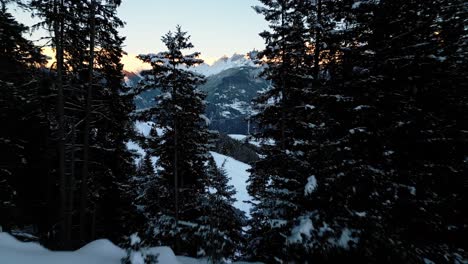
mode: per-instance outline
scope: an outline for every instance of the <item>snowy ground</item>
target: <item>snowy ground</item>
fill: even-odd
[[[229,134],[228,136],[233,139],[240,141],[244,141],[247,137],[246,135],[240,134]]]
[[[256,140],[251,137],[249,139],[248,136],[247,135],[239,134],[228,134],[229,137],[235,140],[242,141],[240,142],[245,142],[247,138],[248,138],[248,139],[248,143],[255,146],[260,147],[262,142],[261,142],[258,140]],[[271,138],[270,140],[264,141],[263,144],[269,145],[273,145],[274,143],[274,142]]]
[[[27,243],[19,241],[7,233],[0,233],[0,263],[3,264],[120,264],[122,259],[126,254],[124,250],[118,247],[109,241],[103,239],[92,242],[76,251],[64,252],[54,252],[48,250],[36,243],[29,242]],[[196,259],[187,257],[175,256],[174,252],[168,247],[155,247],[147,250],[153,254],[158,254],[158,264],[208,264],[208,261],[201,259]],[[246,262],[235,262],[239,264]]]
[[[107,240],[98,240],[91,243],[76,251],[68,252],[54,252],[48,250],[36,243],[19,241],[9,234],[0,232],[0,264],[120,264],[122,259],[125,255],[125,251]],[[245,201],[252,201],[247,191],[247,181],[250,174],[247,170],[251,168],[249,165],[224,155],[212,151],[211,154],[214,158],[218,167],[223,166],[230,179],[229,183],[236,189],[236,193],[235,197],[237,200],[233,206],[245,212],[249,218],[251,205]],[[160,264],[208,264],[208,260],[176,256],[170,248],[166,247],[156,247],[148,250],[149,252],[159,254],[158,260]],[[137,122],[136,126],[138,131],[145,136],[148,136],[152,123]],[[145,152],[136,142],[128,142],[127,146],[143,156]],[[247,262],[235,262],[239,264]]]
[[[211,153],[215,160],[218,167],[224,166],[230,180],[229,184],[233,185],[236,191],[236,201],[234,205],[237,208],[246,213],[247,217],[250,217],[250,212],[251,204],[244,202],[252,200],[247,191],[247,181],[250,175],[248,171],[251,167],[247,164],[236,160],[232,158],[212,151]],[[135,126],[138,133],[139,133],[146,137],[149,136],[150,131],[154,124],[153,122],[136,122]],[[130,141],[127,144],[128,149],[136,151],[141,156],[135,160],[136,164],[145,155],[145,151],[135,142]],[[243,140],[248,136],[244,135],[228,135],[232,138],[239,140]],[[157,162],[157,157],[152,157],[153,163]],[[161,129],[157,129],[158,135],[163,133]],[[259,142],[250,142],[255,145],[259,145]]]
[[[84,263],[89,264],[116,264],[120,263],[120,259],[126,255],[124,251],[107,240],[97,240],[74,252],[52,252],[35,243],[24,243],[17,240],[13,237],[6,233],[0,233],[0,263],[11,264],[61,264],[65,263],[72,264],[80,264]]]
[[[154,124],[153,122],[142,122],[138,121],[135,123],[136,131],[145,137],[148,137],[152,128]],[[128,143],[127,141],[127,148],[130,150],[134,151],[140,155],[140,157],[135,158],[135,164],[138,164],[141,159],[142,158],[143,158],[146,152],[145,151],[139,144],[133,141],[129,141]],[[159,136],[163,133],[162,129],[157,128],[157,132]],[[157,161],[157,157],[152,157],[152,161],[154,165]]]
[[[244,201],[249,201],[253,200],[247,191],[247,181],[250,175],[251,174],[247,171],[252,167],[247,164],[236,160],[232,158],[215,152],[211,152],[212,155],[218,167],[224,166],[224,170],[225,169],[230,179],[229,183],[235,187],[236,193],[235,197],[237,200],[234,205],[237,208],[245,212],[248,218],[250,216],[250,212],[251,204]]]
[[[143,122],[137,121],[135,124],[136,130],[144,136],[147,137],[149,136],[150,132],[154,125],[154,122]],[[158,136],[163,134],[163,130],[159,128],[156,128]]]

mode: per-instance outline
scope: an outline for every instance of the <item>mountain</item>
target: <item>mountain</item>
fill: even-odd
[[[140,95],[136,96],[134,101],[137,109],[142,109],[150,107],[154,104],[154,98],[158,93],[159,95],[159,91],[155,89],[156,90],[141,93]],[[126,85],[129,87],[136,87],[143,77],[138,73],[126,70],[123,70],[125,86]]]
[[[245,66],[256,67],[252,60],[245,55],[236,53],[230,57],[224,56],[217,60],[212,64],[203,63],[190,69],[200,74],[204,75],[208,77],[219,73],[225,70],[233,68],[243,67]],[[144,70],[150,69],[150,65],[143,62],[132,55],[125,55],[122,57],[122,61],[124,64],[124,73],[127,77],[127,74],[134,75]]]
[[[243,66],[242,67],[232,68],[223,71],[215,75],[208,77],[206,83],[199,88],[207,93],[207,106],[206,115],[211,121],[211,128],[225,133],[234,134],[248,134],[249,130],[249,123],[247,120],[252,114],[252,99],[256,96],[259,91],[266,89],[269,85],[267,81],[259,77],[260,71],[259,67]]]
[[[258,92],[268,88],[269,82],[259,77],[261,69],[245,56],[238,54],[232,55],[234,56],[221,58],[211,65],[205,64],[199,65],[192,70],[207,77],[207,81],[204,85],[200,86],[201,90],[207,93],[207,108],[206,115],[211,121],[211,129],[230,134],[248,134],[249,130],[249,123],[247,120],[252,113],[251,101],[256,96]],[[148,108],[154,104],[153,97],[158,94],[157,90],[143,93],[134,100],[138,109]],[[141,79],[141,75],[127,71],[124,72],[127,85],[132,86],[136,85]]]
[[[204,63],[198,66],[194,67],[194,71],[200,74],[202,74],[208,77],[214,75],[218,74],[226,70],[234,68],[245,67],[256,67],[252,60],[251,60],[245,55],[239,54],[235,54],[230,57],[224,56],[215,62],[211,65]]]
[[[138,73],[133,72],[125,70],[123,70],[125,84],[130,87],[133,87],[137,85],[138,83],[142,78]]]

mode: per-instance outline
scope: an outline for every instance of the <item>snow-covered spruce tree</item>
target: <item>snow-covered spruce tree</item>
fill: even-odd
[[[336,171],[337,167],[344,166],[352,157],[351,149],[340,145],[347,142],[346,133],[356,127],[348,124],[354,121],[354,99],[346,89],[344,85],[347,77],[344,73],[344,69],[349,69],[349,60],[345,61],[343,55],[355,44],[348,40],[350,25],[342,22],[346,10],[343,6],[349,5],[347,1],[319,0],[310,2],[311,6],[306,13],[307,19],[307,28],[311,34],[309,38],[311,59],[311,91],[306,98],[310,111],[302,115],[298,122],[308,125],[309,129],[303,141],[303,160],[307,164],[308,177],[302,180],[297,190],[300,194],[298,201],[300,212],[295,216],[290,232],[286,234],[292,258],[299,262],[340,262],[350,255],[350,250],[356,242],[354,230],[352,225],[343,225],[336,228],[331,227],[332,223],[340,220],[340,216],[335,218],[321,212],[345,205],[339,203],[333,204],[335,196],[340,196],[339,190],[320,197],[320,190],[329,188],[330,182],[338,179],[344,171]],[[360,223],[357,214],[351,223],[355,220]],[[319,203],[316,197],[318,196],[324,200]],[[339,188],[348,188],[345,183]]]
[[[308,153],[310,161],[314,160],[314,168],[317,184],[309,196],[308,211],[314,212],[303,222],[313,225],[312,232],[303,233],[311,248],[311,258],[323,262],[337,262],[344,258],[377,263],[405,263],[422,262],[426,259],[437,262],[458,261],[466,256],[461,239],[466,230],[460,222],[467,210],[463,206],[463,171],[467,169],[461,149],[465,147],[463,121],[466,104],[466,94],[461,87],[466,83],[466,76],[457,74],[463,70],[463,51],[467,41],[458,41],[466,35],[466,29],[461,29],[463,13],[466,17],[466,5],[445,1],[335,1],[331,8],[340,24],[327,41],[328,52],[333,56],[322,66],[326,77],[322,88],[312,97],[316,108],[314,118],[319,125],[313,134],[320,144]]]
[[[303,189],[303,213],[292,230],[290,240],[303,245],[302,261],[312,261],[336,263],[351,257],[357,260],[364,256],[365,248],[357,246],[362,230],[368,226],[366,208],[372,207],[374,203],[364,200],[371,195],[368,191],[374,188],[381,188],[372,185],[385,182],[381,177],[383,160],[379,158],[380,153],[376,146],[379,140],[369,130],[377,126],[372,120],[376,111],[369,111],[367,116],[360,116],[370,105],[369,93],[362,83],[355,82],[352,87],[352,77],[366,74],[366,68],[352,60],[352,56],[361,47],[364,40],[354,39],[352,33],[366,32],[356,21],[352,1],[316,1],[316,13],[309,13],[311,30],[320,13],[321,26],[314,26],[321,30],[312,37],[313,43],[318,41],[320,50],[314,50],[314,58],[318,58],[319,69],[314,67],[314,91],[309,100],[314,107],[306,122],[313,124],[310,135],[311,140],[305,156],[309,162],[311,175]]]
[[[376,81],[368,89],[375,99],[372,103],[379,118],[366,119],[366,123],[376,122],[379,127],[369,129],[380,145],[375,149],[386,161],[384,169],[387,184],[382,186],[375,195],[384,205],[376,216],[384,220],[373,224],[382,232],[364,233],[370,236],[367,247],[386,248],[387,252],[377,257],[389,259],[394,262],[422,261],[426,258],[435,262],[455,262],[467,257],[468,253],[462,250],[467,245],[460,241],[468,229],[460,221],[467,212],[466,207],[462,205],[466,199],[466,190],[462,187],[466,178],[466,155],[462,154],[467,147],[466,128],[467,91],[465,87],[468,77],[459,74],[467,69],[466,44],[466,18],[468,14],[468,5],[459,1],[385,1],[375,5],[362,5],[360,14],[365,14],[374,7],[374,16],[369,24],[371,32],[368,45],[362,47],[361,54],[365,53],[364,47],[376,53],[372,56],[362,56],[359,61],[370,62],[369,76],[359,76],[359,81]],[[388,225],[380,226],[384,222]]]
[[[143,243],[141,239],[138,235],[138,233],[134,233],[129,237],[127,242],[124,246],[126,247],[126,256],[121,260],[121,264],[155,264],[159,263],[158,260],[158,254],[153,254],[149,249],[142,246]]]
[[[9,224],[21,224],[23,215],[17,212],[27,211],[28,201],[45,202],[41,198],[43,183],[34,173],[39,173],[43,171],[43,166],[39,168],[38,164],[47,163],[47,157],[43,156],[37,157],[38,152],[45,151],[47,140],[44,136],[49,130],[47,123],[46,105],[41,99],[42,95],[46,96],[50,94],[40,90],[41,86],[38,79],[39,75],[39,66],[45,65],[45,58],[33,43],[22,36],[29,29],[17,22],[7,9],[7,1],[2,1],[2,7],[0,12],[0,122],[2,127],[0,132],[0,225],[5,229],[10,228]],[[36,133],[30,133],[32,128]]]
[[[27,28],[15,21],[11,14],[7,12],[4,7],[0,12],[0,38],[1,42],[0,51],[0,85],[2,88],[2,94],[0,98],[0,104],[1,108],[0,120],[5,126],[0,133],[0,146],[2,150],[1,156],[2,160],[0,172],[0,208],[10,207],[14,205],[14,196],[16,196],[16,190],[12,187],[13,179],[14,167],[20,166],[24,154],[21,153],[23,147],[17,139],[13,137],[13,121],[22,119],[14,115],[18,110],[18,101],[21,101],[22,92],[10,81],[17,81],[26,71],[28,66],[25,60],[34,48],[33,44],[22,37],[22,34]],[[2,2],[3,6],[7,3]]]
[[[201,180],[205,190],[200,194],[199,203],[200,216],[193,227],[196,230],[192,238],[198,246],[197,251],[197,257],[207,257],[216,263],[231,260],[237,258],[242,250],[245,243],[242,227],[246,225],[245,214],[233,206],[235,192],[234,187],[228,184],[229,180],[223,168],[218,168],[212,157],[209,157],[205,167],[205,171],[204,178]],[[160,209],[162,205],[152,200],[147,200],[151,197],[166,195],[168,200],[173,195],[168,191],[167,186],[163,186],[159,177],[155,177],[155,173],[141,172],[137,181],[141,185],[145,185],[140,193],[137,204],[143,206],[147,219],[153,219],[152,212]],[[159,145],[154,139],[156,134],[156,128],[151,131],[147,152],[155,154],[154,149]],[[147,163],[143,159],[141,163]],[[148,153],[145,158],[150,156]]]
[[[155,126],[150,133],[149,146],[150,154],[159,157],[157,164],[161,169],[157,172],[158,176],[148,187],[144,203],[148,211],[146,213],[151,220],[149,235],[157,243],[171,246],[177,253],[196,256],[200,246],[196,233],[203,213],[201,209],[203,199],[205,195],[205,187],[202,180],[206,177],[205,165],[209,157],[208,148],[209,133],[206,126],[206,119],[204,115],[205,105],[204,100],[205,94],[195,88],[204,81],[204,77],[187,69],[203,62],[197,52],[185,56],[182,52],[193,47],[186,33],[178,26],[175,32],[169,32],[161,38],[168,50],[157,54],[138,55],[138,58],[147,63],[151,64],[152,69],[141,73],[145,77],[143,90],[159,88],[162,94],[156,97],[157,106],[141,112],[143,119],[155,121]],[[157,134],[156,127],[163,129],[161,135]]]
[[[305,250],[306,244],[302,244],[291,234],[300,216],[304,214],[303,202],[304,198],[304,187],[313,173],[310,169],[311,165],[306,158],[306,153],[311,143],[310,133],[314,125],[308,122],[308,117],[314,110],[314,106],[309,103],[312,91],[313,71],[313,53],[309,45],[310,41],[310,31],[306,26],[307,11],[311,8],[308,1],[290,0],[260,1],[264,6],[254,8],[257,12],[263,15],[270,24],[270,31],[266,31],[260,34],[266,41],[266,49],[257,56],[268,65],[262,75],[272,82],[270,89],[260,95],[255,101],[258,113],[255,117],[260,127],[260,133],[256,136],[264,141],[274,141],[273,144],[263,144],[261,150],[262,159],[254,164],[248,189],[254,200],[254,207],[252,213],[249,248],[251,257],[257,259],[268,262],[295,261],[303,262],[303,255],[297,253]]]
[[[145,153],[144,157],[140,160],[137,166],[137,175],[152,176],[156,175],[155,174],[155,172],[152,160],[151,161],[151,156],[147,153]]]
[[[211,156],[206,167],[205,190],[205,196],[202,201],[203,214],[200,218],[201,222],[198,232],[200,239],[200,243],[204,252],[200,256],[207,257],[214,263],[223,263],[236,257],[244,250],[243,246],[245,242],[242,228],[246,223],[245,213],[232,206],[236,200],[233,196],[236,192],[233,186],[229,184],[229,180],[223,164],[219,169]]]

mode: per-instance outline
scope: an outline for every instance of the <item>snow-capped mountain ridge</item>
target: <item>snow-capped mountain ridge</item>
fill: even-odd
[[[211,65],[204,63],[200,65],[193,68],[193,71],[206,76],[210,76],[218,74],[226,70],[234,68],[249,67],[257,67],[257,65],[249,58],[246,55],[234,53],[231,57],[224,56],[216,61]]]
[[[258,67],[247,55],[235,53],[230,57],[224,56],[215,61],[212,64],[204,63],[189,69],[195,72],[206,76],[207,77],[218,74],[226,70],[234,68],[249,67]],[[139,60],[130,56],[124,56],[123,60],[124,66],[124,73],[128,78],[127,74],[134,75],[139,75],[140,72],[144,70],[150,69],[150,65],[146,64]]]

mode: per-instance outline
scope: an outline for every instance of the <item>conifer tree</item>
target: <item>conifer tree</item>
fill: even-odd
[[[151,138],[149,143],[151,154],[159,157],[157,164],[161,169],[158,173],[158,177],[149,191],[146,199],[151,202],[151,216],[154,221],[154,234],[149,234],[158,238],[160,243],[173,246],[177,252],[196,256],[197,247],[194,234],[197,224],[197,219],[201,216],[200,201],[204,191],[202,180],[205,176],[205,166],[208,156],[208,139],[209,135],[203,114],[205,106],[204,102],[205,94],[195,88],[204,81],[204,77],[186,69],[204,62],[198,58],[198,52],[184,56],[182,51],[193,48],[186,33],[178,26],[175,32],[169,32],[161,38],[168,50],[157,54],[138,55],[138,58],[147,63],[151,64],[152,69],[142,73],[145,78],[145,89],[160,89],[162,94],[156,97],[157,105],[142,112],[142,117],[148,120],[154,120],[156,127],[163,129],[162,135],[158,135],[154,127],[151,132]]]
[[[122,20],[117,17],[117,8],[121,1],[96,1],[87,6],[88,16],[84,28],[87,35],[94,38],[96,48],[93,60],[90,52],[91,46],[87,49],[88,67],[88,75],[94,72],[92,79],[86,78],[87,93],[91,92],[91,101],[83,105],[90,108],[90,114],[91,128],[97,133],[89,139],[90,146],[89,155],[90,166],[89,171],[89,193],[87,198],[90,202],[88,207],[89,215],[86,221],[89,225],[88,234],[88,239],[105,235],[114,241],[121,242],[124,236],[131,232],[135,231],[139,228],[138,215],[134,207],[131,203],[133,188],[129,183],[130,178],[135,174],[135,167],[133,163],[133,156],[127,148],[126,143],[129,139],[134,137],[133,121],[130,115],[134,109],[133,97],[129,93],[129,89],[123,85],[123,66],[121,59],[123,52],[122,47],[124,39],[118,31],[124,24]],[[94,62],[93,71],[90,71],[90,60]],[[98,215],[94,226],[93,221],[94,215]],[[119,207],[112,206],[119,203]]]
[[[154,255],[146,248],[142,247],[143,242],[138,235],[138,233],[134,233],[128,238],[128,242],[126,244],[126,256],[121,260],[121,264],[155,264],[159,263],[158,258],[159,254]]]
[[[66,130],[66,180],[61,182],[60,186],[64,185],[70,196],[59,199],[65,201],[67,212],[75,212],[71,208],[79,204],[79,229],[80,244],[104,233],[112,233],[111,239],[117,242],[128,232],[127,228],[131,229],[133,216],[136,215],[129,196],[131,192],[128,180],[135,172],[131,154],[125,144],[133,135],[133,124],[130,115],[134,108],[132,96],[128,94],[127,88],[123,86],[123,66],[121,62],[123,37],[119,36],[118,29],[124,24],[116,15],[116,10],[121,1],[80,1],[74,0],[52,1],[34,0],[30,2],[34,12],[45,20],[40,24],[51,30],[58,57],[64,60],[56,65],[68,70],[65,72],[57,67],[56,83],[60,84],[60,75],[69,88],[65,92],[64,130]],[[83,143],[83,148],[71,150],[71,133],[78,141]],[[66,226],[70,226],[75,216],[68,214]],[[83,157],[83,161],[77,166],[77,157]],[[120,207],[111,206],[116,203],[123,204]],[[73,160],[70,153],[75,153]],[[72,173],[69,168],[76,168]],[[70,235],[70,228],[65,232]]]
[[[32,28],[43,26],[50,32],[51,43],[55,49],[55,68],[54,81],[52,85],[56,93],[56,98],[57,104],[55,117],[56,127],[54,133],[54,140],[57,150],[57,164],[56,174],[59,190],[59,194],[58,219],[53,221],[58,222],[57,229],[53,233],[59,233],[59,239],[54,239],[57,247],[66,248],[71,248],[71,242],[72,224],[70,220],[73,204],[73,193],[74,173],[66,169],[74,168],[74,160],[67,160],[67,141],[70,142],[66,137],[66,132],[71,131],[70,120],[70,116],[66,116],[65,107],[67,100],[64,87],[69,81],[67,77],[66,69],[67,69],[65,57],[67,53],[65,49],[66,35],[70,36],[71,31],[69,31],[70,17],[65,14],[73,10],[73,6],[71,1],[61,0],[50,1],[40,0],[31,0],[29,4],[34,13],[44,20]]]
[[[137,171],[138,175],[150,176],[154,176],[155,174],[155,173],[152,160],[151,161],[151,157],[147,152],[142,159],[140,161],[138,165]]]
[[[18,212],[27,207],[32,208],[27,204],[33,201],[45,202],[45,197],[40,194],[38,187],[46,184],[30,176],[30,172],[41,173],[42,169],[32,168],[42,162],[47,163],[47,157],[36,157],[36,151],[45,151],[46,139],[42,137],[44,132],[48,133],[46,108],[41,100],[41,87],[38,77],[39,73],[38,68],[45,63],[45,57],[41,54],[40,49],[22,35],[29,29],[16,21],[6,8],[7,2],[3,1],[3,5],[0,11],[0,86],[2,91],[0,95],[0,120],[2,127],[0,135],[0,224],[7,229],[9,224],[21,224],[25,214],[15,216],[9,215],[12,210]],[[29,129],[33,129],[37,134],[31,134]],[[31,188],[32,184],[36,188]]]
[[[463,61],[456,50],[463,51],[463,42],[443,39],[442,25],[449,20],[455,27],[446,28],[446,37],[463,38],[467,31],[454,29],[462,23],[457,16],[443,15],[445,11],[462,14],[452,3],[429,1],[336,1],[330,8],[334,21],[341,23],[327,41],[328,48],[339,47],[322,66],[327,75],[322,88],[312,97],[317,108],[313,117],[320,125],[312,132],[319,144],[309,152],[308,159],[313,162],[317,184],[308,197],[307,208],[311,215],[305,219],[313,224],[314,229],[305,236],[311,248],[310,259],[334,262],[351,257],[358,261],[371,262],[421,262],[425,259],[442,262],[442,255],[451,261],[459,261],[465,254],[455,232],[447,231],[446,223],[454,227],[465,210],[461,207],[463,159],[459,149],[466,144],[461,139],[462,131],[459,125],[464,98],[459,85],[451,82],[451,72],[458,72],[463,66],[449,61],[450,57]],[[453,76],[461,83],[467,82],[462,78]],[[441,208],[453,208],[450,213]]]
[[[309,2],[305,1],[285,0],[277,1],[260,1],[265,7],[255,7],[256,11],[264,16],[270,24],[270,31],[266,31],[260,34],[266,41],[266,49],[257,56],[268,64],[262,75],[273,82],[270,89],[259,96],[255,101],[258,113],[255,117],[262,131],[257,135],[263,142],[274,141],[274,144],[263,144],[261,151],[263,158],[254,164],[249,182],[249,193],[254,197],[255,203],[252,213],[251,246],[252,254],[261,260],[269,262],[278,261],[293,261],[296,254],[288,245],[292,243],[288,238],[296,218],[302,214],[303,187],[312,174],[309,170],[310,164],[305,158],[306,151],[309,143],[309,134],[313,124],[309,124],[305,119],[315,107],[309,103],[311,91],[313,57],[309,45],[310,35],[305,23]]]
[[[214,263],[222,263],[236,258],[242,252],[245,241],[242,227],[245,226],[246,218],[243,212],[233,206],[236,200],[234,196],[236,192],[233,186],[229,184],[229,179],[223,165],[218,168],[213,158],[210,158],[206,167],[205,192],[205,196],[202,202],[203,214],[198,232],[200,239],[200,245],[204,252],[201,256],[206,256]]]
[[[440,261],[442,254],[454,261],[460,261],[466,253],[453,232],[436,230],[447,230],[443,223],[457,223],[465,211],[460,205],[463,182],[461,174],[465,167],[460,150],[465,145],[460,118],[466,96],[459,87],[467,82],[463,74],[458,74],[463,68],[466,29],[461,27],[466,16],[466,5],[444,1],[314,1],[307,14],[310,41],[313,45],[300,64],[312,70],[311,92],[300,97],[313,111],[297,115],[296,124],[306,124],[310,128],[299,141],[294,134],[272,137],[277,143],[269,149],[280,146],[284,139],[293,140],[303,146],[302,167],[306,174],[298,178],[286,177],[287,183],[280,185],[268,174],[275,166],[268,162],[268,154],[253,167],[250,192],[258,202],[253,211],[253,256],[268,261],[311,261],[330,262],[343,261],[352,257],[358,261],[385,262],[404,262],[421,261],[425,258]],[[263,138],[270,130],[285,135],[282,124],[281,101],[277,100],[276,105],[266,104],[270,96],[264,96],[264,100],[257,100],[257,105],[270,111],[268,117],[276,118],[278,122],[266,125],[265,111],[257,116],[263,129]],[[285,23],[277,18],[280,14],[292,16],[294,8],[285,8],[285,1],[261,1],[266,7],[255,8],[269,20],[277,19],[273,26],[275,32],[281,32]],[[272,205],[281,195],[266,196],[270,193],[285,193],[292,197],[289,188],[294,184],[297,198],[293,204],[290,200]],[[272,92],[283,78],[294,71],[290,70],[286,73],[277,71],[274,75]],[[295,164],[289,160],[295,153],[289,150],[287,156],[276,155],[278,163]],[[269,72],[284,61],[284,57],[273,60],[267,58]],[[264,34],[267,38],[267,51],[273,46],[280,51],[281,45],[268,45],[275,36]],[[428,244],[418,240],[424,234],[430,234],[432,242]],[[272,213],[271,208],[280,208],[281,217]],[[294,213],[287,214],[283,204],[289,205]],[[447,207],[455,208],[450,214],[442,209]],[[461,226],[454,224],[450,228],[464,230]],[[262,242],[267,233],[269,244]],[[285,101],[287,93],[282,93],[280,98]],[[287,52],[282,50],[277,53],[286,56]],[[286,172],[282,171],[276,175],[286,176]],[[276,250],[286,245],[284,252]],[[279,39],[286,39],[288,31]],[[450,183],[440,179],[450,178]],[[314,54],[309,62],[308,54]]]

